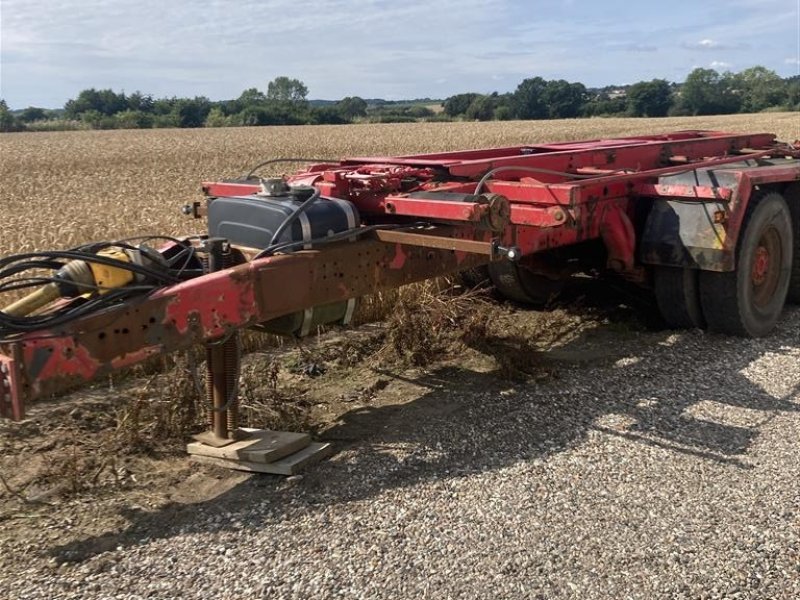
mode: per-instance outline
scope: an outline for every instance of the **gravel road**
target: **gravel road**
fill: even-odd
[[[195,505],[166,507],[156,514],[141,510],[129,530],[65,544],[53,551],[47,567],[32,559],[0,574],[0,596],[11,599],[167,598],[376,599],[739,598],[796,599],[800,591],[800,308],[789,309],[775,334],[763,340],[742,340],[700,333],[633,332],[621,343],[613,337],[579,340],[548,358],[558,363],[558,379],[512,385],[487,374],[446,366],[404,384],[418,397],[405,405],[353,411],[327,434],[343,451],[303,476],[286,479],[264,476],[245,478],[218,497]]]

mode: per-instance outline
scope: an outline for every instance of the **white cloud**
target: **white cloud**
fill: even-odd
[[[693,50],[709,51],[728,50],[739,50],[748,48],[750,46],[742,41],[728,42],[721,42],[717,40],[709,38],[705,38],[695,42],[684,42],[682,45],[683,48]]]
[[[793,57],[789,58],[785,58],[784,60],[784,64],[791,65],[800,65],[800,58],[796,57]]]
[[[137,90],[160,96],[206,95],[215,100],[236,97],[245,87],[265,88],[268,81],[281,74],[304,80],[312,98],[445,96],[468,91],[512,91],[523,78],[537,76],[583,82],[588,85],[609,85],[668,77],[692,64],[705,64],[720,56],[743,68],[757,63],[786,74],[796,69],[784,60],[796,43],[796,9],[784,0],[767,0],[769,11],[754,0],[733,0],[692,4],[677,10],[668,3],[631,3],[627,1],[555,3],[536,0],[229,0],[2,0],[2,73],[0,95],[14,108],[35,104],[54,108],[86,87]]]
[[[716,60],[709,63],[709,67],[713,68],[714,69],[727,69],[731,67],[731,63],[730,63],[723,61],[716,61]]]
[[[112,87],[129,91],[137,89],[160,96],[205,94],[217,100],[236,96],[247,87],[265,88],[267,81],[281,74],[300,78],[310,87],[312,97],[340,96],[350,94],[416,96],[421,83],[440,79],[442,71],[485,76],[517,67],[514,61],[497,60],[490,66],[470,63],[469,56],[482,50],[476,41],[487,27],[496,27],[497,0],[409,0],[401,3],[384,0],[367,0],[357,3],[341,0],[169,0],[69,0],[2,0],[3,93],[13,107],[33,103],[56,107],[85,87]],[[50,81],[51,94],[45,99],[27,99],[23,90],[42,80]],[[505,51],[505,44],[494,45]]]
[[[705,38],[698,41],[693,41],[683,42],[682,46],[687,49],[708,50],[712,50],[719,49],[723,46],[721,43],[709,38]]]

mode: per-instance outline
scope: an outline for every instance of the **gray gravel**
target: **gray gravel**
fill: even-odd
[[[269,477],[251,478],[212,501],[173,512],[167,525],[155,531],[144,520],[110,544],[92,539],[60,549],[62,559],[89,550],[89,559],[44,570],[38,565],[0,574],[0,596],[11,598],[297,598],[540,598],[740,598],[795,599],[800,591],[800,309],[790,309],[773,337],[746,341],[700,333],[632,333],[623,343],[609,344],[607,360],[563,360],[557,380],[511,386],[484,374],[447,369],[422,377],[423,395],[405,406],[352,413],[331,434],[345,450],[307,475],[286,480]]]

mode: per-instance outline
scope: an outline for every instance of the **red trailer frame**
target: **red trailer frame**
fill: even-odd
[[[785,187],[800,180],[800,145],[777,144],[772,134],[741,135],[706,131],[685,131],[668,134],[393,157],[355,158],[314,166],[288,178],[288,183],[314,185],[325,198],[347,199],[358,208],[365,226],[392,224],[394,229],[371,229],[362,239],[252,260],[256,249],[233,248],[237,264],[157,291],[82,318],[60,328],[23,334],[0,343],[0,416],[22,419],[25,404],[163,353],[230,336],[232,332],[305,309],[483,265],[518,255],[545,273],[548,266],[536,264],[536,256],[553,250],[575,248],[586,242],[602,242],[606,267],[633,281],[646,283],[653,264],[722,272],[734,269],[737,243],[752,192],[763,185]],[[209,203],[219,197],[248,195],[260,191],[260,180],[253,178],[203,184]],[[676,229],[668,229],[655,206],[670,207],[673,202],[691,216]],[[195,218],[205,215],[205,205],[199,201],[191,206]],[[800,196],[791,206],[800,224]],[[414,226],[419,220],[433,224],[425,229]],[[689,232],[684,226],[690,222],[702,225]],[[680,245],[682,253],[669,252]]]

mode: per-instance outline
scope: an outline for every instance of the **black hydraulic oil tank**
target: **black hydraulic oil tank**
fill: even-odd
[[[297,188],[292,188],[285,195],[277,196],[252,195],[214,198],[208,205],[209,236],[225,238],[235,245],[258,249],[267,248],[280,225],[312,194],[311,188],[302,187],[298,193]],[[305,241],[324,237],[356,227],[360,224],[358,212],[355,206],[348,201],[334,198],[320,197],[303,212],[282,235],[278,243]]]
[[[231,244],[256,249],[263,249],[268,247],[276,231],[314,192],[313,188],[304,186],[290,187],[281,181],[267,180],[264,194],[212,198],[208,206],[209,236],[226,238]],[[361,222],[356,207],[348,201],[329,197],[319,197],[286,229],[276,243],[309,241],[358,227]],[[357,300],[351,299],[310,308],[283,316],[261,324],[257,328],[273,333],[284,335],[305,336],[311,334],[320,326],[328,324],[350,324]]]

